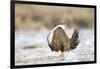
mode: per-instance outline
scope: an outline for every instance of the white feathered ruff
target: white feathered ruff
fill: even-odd
[[[65,29],[65,25],[58,25],[54,27],[51,31],[48,37],[48,42],[51,44],[53,36],[54,31],[59,27],[61,27],[64,31]]]

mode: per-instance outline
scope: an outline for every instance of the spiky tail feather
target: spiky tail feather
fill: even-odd
[[[79,32],[77,28],[75,28],[75,29],[72,36],[70,40],[70,49],[75,49],[79,43]]]

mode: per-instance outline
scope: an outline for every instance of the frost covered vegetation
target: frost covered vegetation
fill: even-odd
[[[92,8],[82,8],[70,7],[66,7],[48,6],[34,5],[30,5],[22,4],[24,5],[18,4],[16,4],[15,13],[15,29],[16,27],[15,34],[15,64],[18,65],[22,65],[26,64],[26,65],[30,64],[34,65],[35,64],[43,64],[52,63],[67,62],[65,63],[72,62],[79,62],[90,61],[94,61],[94,27],[94,9]],[[68,52],[66,51],[64,54],[65,58],[64,60],[60,60],[60,58],[55,56],[53,56],[53,52],[51,50],[48,45],[47,39],[47,35],[50,33],[51,29],[53,29],[55,25],[62,24],[60,23],[65,23],[66,27],[66,35],[67,33],[69,37],[71,37],[74,29],[74,27],[72,26],[76,25],[79,29],[79,38],[80,42],[76,49]]]

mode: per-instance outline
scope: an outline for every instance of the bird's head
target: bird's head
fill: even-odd
[[[64,31],[66,27],[66,24],[64,23],[58,23],[60,24],[55,24],[55,28],[61,27]]]

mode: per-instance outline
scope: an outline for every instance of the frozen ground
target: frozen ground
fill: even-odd
[[[45,29],[40,29],[42,30],[38,32],[26,31],[16,31],[15,34],[15,64],[17,65],[34,64],[32,65],[37,64],[42,64],[51,63],[64,62],[68,63],[66,62],[78,62],[89,61],[93,61],[94,59],[94,35],[93,30],[87,29],[83,29],[79,31],[80,33],[79,38],[80,42],[77,48],[76,49],[69,52],[65,52],[64,54],[65,58],[64,60],[59,60],[59,58],[54,56],[53,55],[53,54],[49,47],[48,48],[47,40],[47,36],[49,32],[49,31]],[[73,32],[73,29],[70,30],[66,30],[66,34],[70,35],[69,36],[70,38]],[[33,45],[37,47],[33,48],[28,48],[30,49],[26,48],[27,49],[23,48],[30,45]]]

